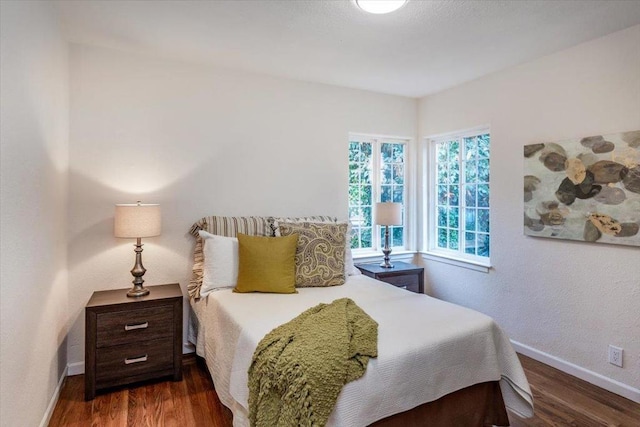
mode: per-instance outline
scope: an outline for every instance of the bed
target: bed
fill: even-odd
[[[362,275],[350,275],[342,286],[300,288],[296,294],[238,294],[229,289],[219,289],[201,298],[191,298],[192,316],[189,339],[195,343],[197,354],[204,358],[221,402],[233,411],[234,427],[248,426],[248,371],[254,351],[261,339],[274,328],[291,320],[307,309],[321,303],[329,303],[340,298],[350,298],[378,323],[378,357],[370,360],[364,376],[344,386],[328,422],[329,426],[368,426],[419,425],[417,420],[429,419],[429,425],[508,425],[505,406],[523,417],[533,416],[533,399],[521,365],[505,334],[492,319],[480,313],[424,295],[415,294]]]

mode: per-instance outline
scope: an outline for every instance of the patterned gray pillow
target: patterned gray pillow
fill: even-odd
[[[296,252],[296,287],[323,287],[341,285],[345,283],[345,268],[344,264],[345,256],[346,235],[348,223],[288,222],[279,223],[279,231],[282,236],[287,236],[295,233],[299,234],[298,244]]]

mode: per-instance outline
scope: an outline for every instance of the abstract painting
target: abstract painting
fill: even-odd
[[[606,135],[598,135],[564,141],[539,143],[524,146],[524,235],[613,244],[640,246],[640,130]]]

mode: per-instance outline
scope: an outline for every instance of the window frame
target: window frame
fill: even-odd
[[[425,195],[423,199],[423,224],[423,240],[424,244],[423,255],[426,259],[440,261],[450,264],[486,272],[491,266],[491,250],[488,257],[464,253],[464,246],[460,244],[458,250],[438,247],[437,216],[437,157],[436,148],[438,143],[459,139],[463,147],[462,139],[468,137],[489,134],[491,139],[491,130],[488,124],[467,129],[433,135],[424,138],[423,152],[424,176],[423,186]],[[489,177],[489,222],[491,225],[491,171]],[[460,188],[465,184],[464,171],[460,168]],[[463,220],[460,219],[459,236],[464,236]],[[460,208],[466,208],[466,201],[460,197]],[[491,243],[492,228],[490,224],[488,234]],[[462,167],[462,157],[458,162]],[[465,240],[459,237],[459,241]],[[489,159],[492,157],[490,152]],[[490,243],[490,247],[494,246]]]
[[[415,248],[415,233],[409,232],[414,229],[415,213],[414,166],[413,160],[415,156],[413,152],[415,144],[413,138],[407,137],[359,133],[351,132],[347,142],[347,155],[350,142],[371,143],[372,145],[372,247],[352,249],[353,257],[362,260],[366,258],[376,258],[381,256],[381,252],[384,242],[380,235],[380,226],[374,224],[375,213],[375,205],[380,201],[381,193],[381,170],[380,165],[381,143],[404,144],[404,156],[403,227],[403,240],[404,246],[392,246],[392,258],[396,255],[404,255],[412,253],[412,248]],[[347,200],[347,216],[350,220],[349,213],[349,200]],[[347,187],[351,184],[347,178]],[[347,157],[347,171],[349,162]]]

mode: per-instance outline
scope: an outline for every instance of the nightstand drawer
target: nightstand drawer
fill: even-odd
[[[174,323],[173,314],[173,306],[166,306],[149,308],[118,312],[103,313],[97,315],[97,340],[96,345],[98,348],[123,344],[140,342],[140,341],[172,336]]]
[[[401,276],[396,276],[384,277],[382,280],[393,285],[399,287],[415,292],[419,292],[419,279],[417,275],[405,275]]]
[[[140,342],[117,346],[105,347],[97,351],[96,358],[96,379],[99,385],[109,381],[109,386],[114,384],[109,380],[118,379],[122,379],[128,382],[128,378],[147,373],[152,373],[157,371],[166,370],[171,374],[173,367],[173,337]]]
[[[371,263],[356,264],[356,266],[363,274],[367,276],[419,294],[424,293],[424,268],[412,264],[398,261],[394,263],[394,267],[390,268],[381,267],[380,265]]]

